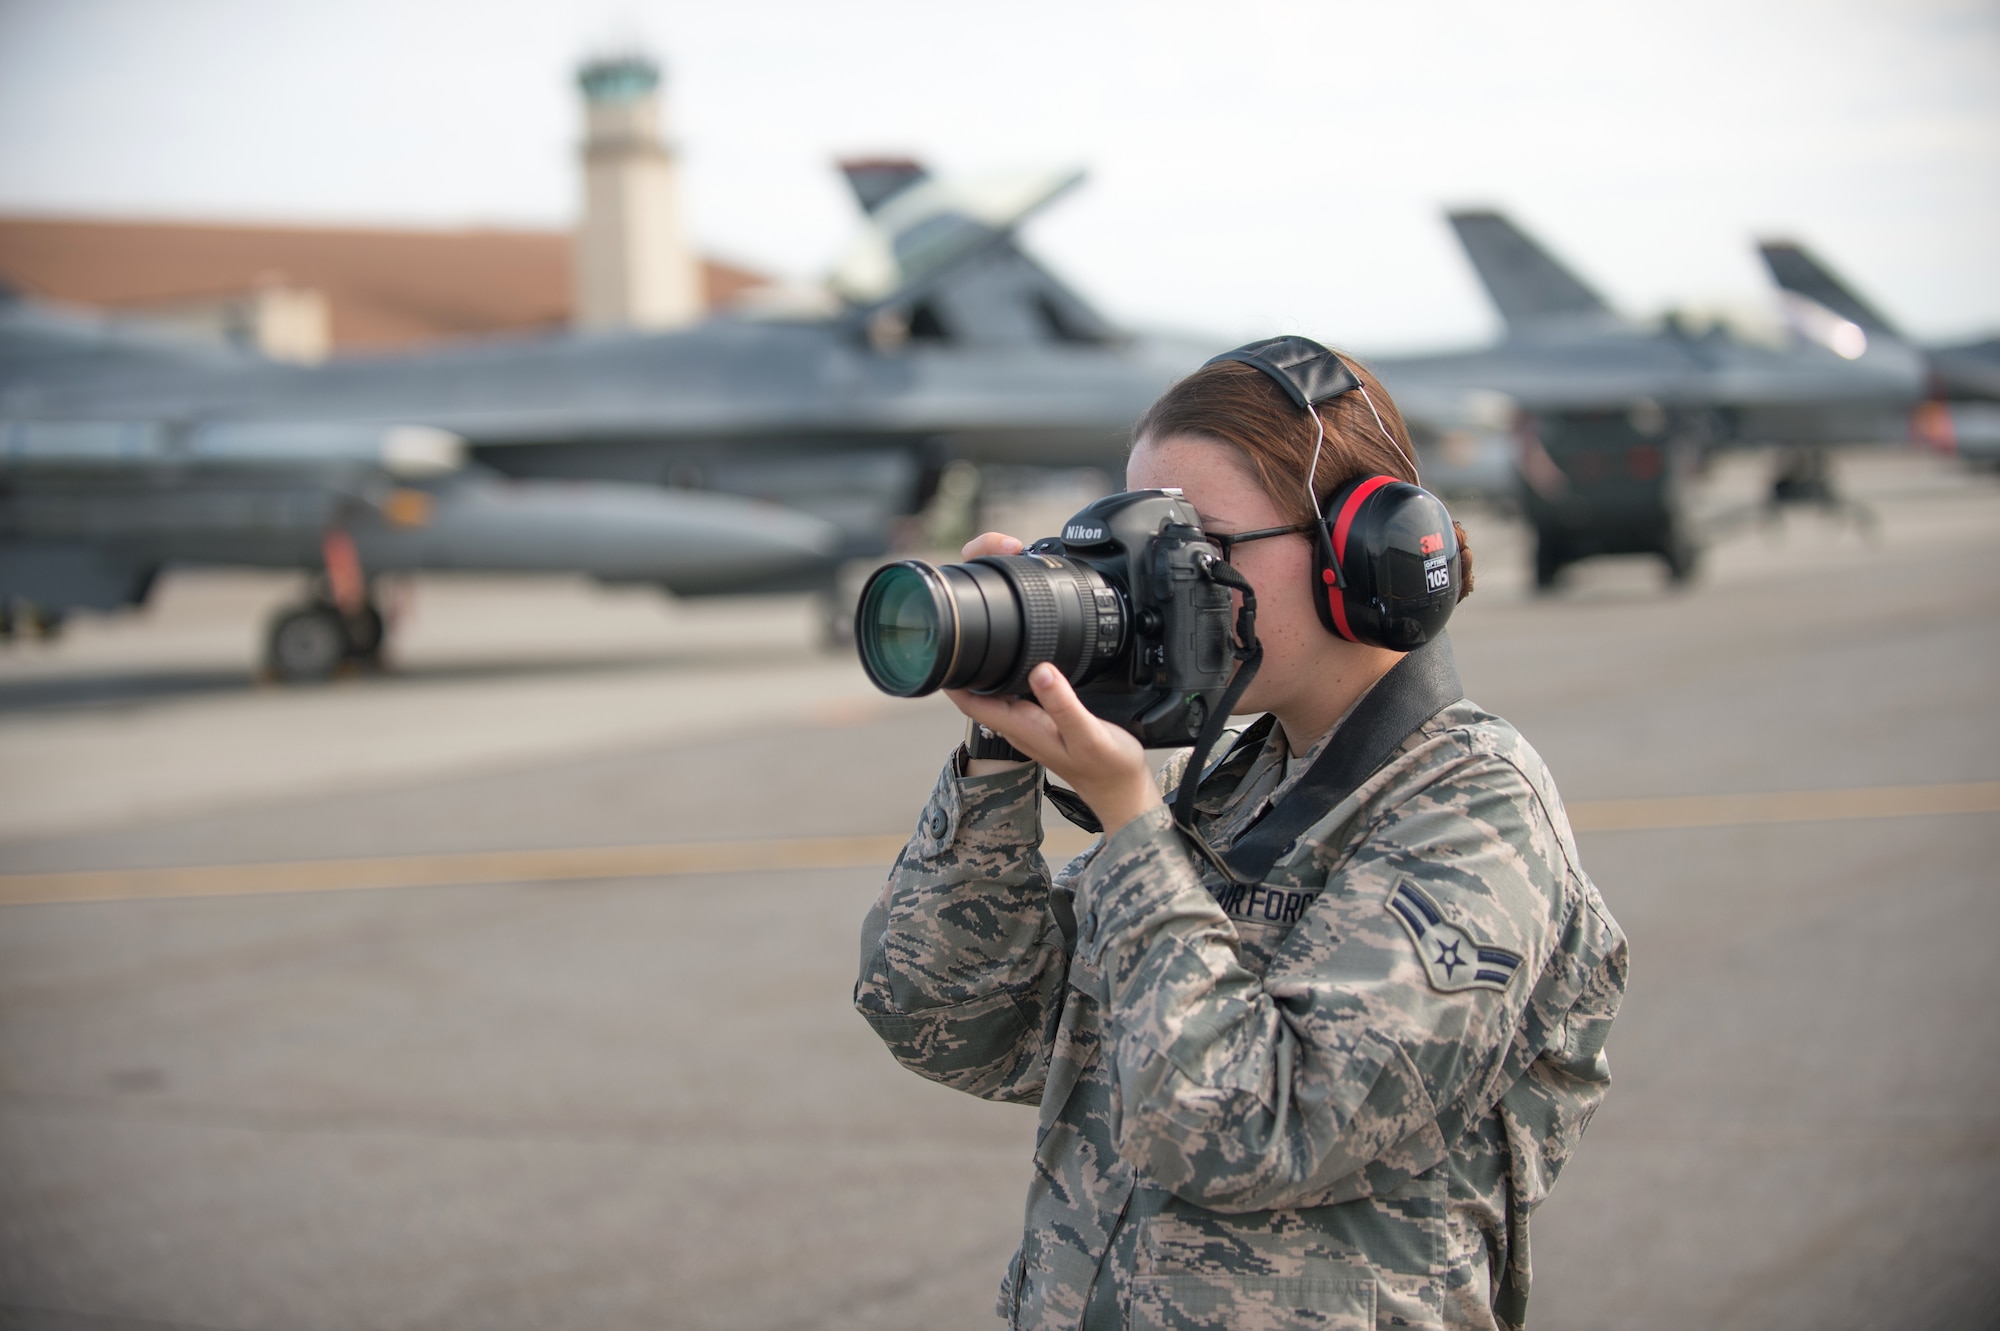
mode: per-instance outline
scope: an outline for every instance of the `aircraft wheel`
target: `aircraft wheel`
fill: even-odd
[[[378,608],[369,603],[356,615],[342,617],[348,658],[371,665],[379,663],[386,640],[386,625],[384,617]]]
[[[269,673],[283,683],[330,679],[351,651],[348,636],[342,616],[330,606],[309,605],[283,612],[274,619],[268,634],[265,663]]]

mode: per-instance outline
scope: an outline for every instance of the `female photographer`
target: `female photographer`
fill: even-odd
[[[1277,807],[1312,803],[1320,755],[1343,746],[1343,725],[1403,656],[1351,630],[1326,552],[1342,545],[1361,477],[1418,481],[1406,428],[1369,372],[1297,338],[1334,393],[1320,398],[1248,347],[1179,381],[1137,423],[1127,488],[1180,488],[1227,561],[1254,590],[1261,666],[1234,711],[1267,716],[1213,754],[1181,827],[1161,795],[1180,784],[1175,764],[1156,783],[1137,740],[1089,713],[1053,665],[1032,672],[1035,701],[953,692],[953,702],[1026,759],[954,754],[863,929],[856,1005],[899,1061],[928,1078],[986,1098],[1041,1106],[1024,1236],[998,1307],[1009,1325],[1034,1328],[1515,1327],[1524,1323],[1529,1280],[1528,1222],[1603,1096],[1610,1074],[1601,1050],[1625,984],[1625,940],[1582,868],[1555,786],[1539,756],[1508,723],[1461,698],[1392,739],[1386,760],[1350,790],[1331,792],[1254,882],[1231,873],[1225,857]],[[1042,769],[1070,784],[1103,827],[1101,840],[1053,879],[1039,851]],[[1018,539],[989,533],[966,546],[966,558],[1020,552]],[[1470,555],[1460,552],[1450,585],[1470,590]]]

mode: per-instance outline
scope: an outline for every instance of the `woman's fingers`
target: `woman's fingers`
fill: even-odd
[[[1031,672],[1029,682],[1036,701],[985,696],[955,689],[947,693],[963,713],[1007,737],[1017,748],[1058,769],[1100,758],[1120,748],[1113,737],[1121,734],[1088,711],[1064,676],[1052,665],[1043,662]]]
[[[1085,708],[1069,683],[1052,664],[1044,663],[1031,670],[1029,682],[1042,709],[1054,722],[1066,741],[1094,738],[1095,729],[1103,724]]]
[[[1161,801],[1141,744],[1134,737],[1091,713],[1059,671],[1045,664],[1031,672],[1030,683],[1063,748],[1060,764],[1045,762],[1087,802],[1107,832],[1113,832]]]
[[[1086,783],[1100,780],[1121,781],[1137,774],[1151,784],[1143,749],[1133,737],[1090,712],[1066,678],[1050,664],[1038,665],[1030,675],[1030,686],[1063,751],[1063,775],[1081,790]]]
[[[1076,753],[1091,751],[1089,727],[1102,725],[1082,707],[1067,683],[1051,665],[1037,668],[1051,672],[1070,706],[1060,717],[1038,701],[977,694],[958,690],[946,691],[954,704],[967,716],[1003,736],[1015,747],[1068,780],[1076,765]]]
[[[977,694],[964,690],[947,690],[947,695],[963,714],[1007,738],[1015,747],[1046,764],[1049,757],[1060,755],[1059,739],[1053,720],[1038,705],[1027,701]]]
[[[1059,671],[1045,662],[1031,672],[1029,682],[1037,700],[1004,699],[952,689],[947,695],[967,716],[1004,736],[1016,748],[1068,783],[1094,810],[1107,831],[1113,831],[1161,801],[1142,747],[1134,737],[1091,714]]]
[[[988,532],[977,536],[962,548],[962,558],[968,560],[987,556],[1019,554],[1025,547],[1023,542],[1015,537],[995,532]]]

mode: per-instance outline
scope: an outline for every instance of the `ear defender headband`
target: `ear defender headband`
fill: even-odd
[[[1313,599],[1324,627],[1345,640],[1406,652],[1438,636],[1460,597],[1460,550],[1450,516],[1442,501],[1426,490],[1388,475],[1359,476],[1336,489],[1322,509],[1316,493],[1317,466],[1326,436],[1316,405],[1351,391],[1360,392],[1383,436],[1418,475],[1415,462],[1387,429],[1358,375],[1332,351],[1304,337],[1286,336],[1259,341],[1216,356],[1206,364],[1238,360],[1264,373],[1314,419],[1319,434],[1304,485],[1317,518],[1311,528],[1317,553]]]

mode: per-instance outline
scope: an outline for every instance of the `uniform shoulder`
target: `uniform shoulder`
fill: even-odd
[[[1460,700],[1441,710],[1421,727],[1421,733],[1428,736],[1447,737],[1466,752],[1488,754],[1502,758],[1524,769],[1524,773],[1547,775],[1546,766],[1538,752],[1511,722],[1469,700]]]
[[[1406,758],[1412,762],[1411,777],[1421,784],[1470,788],[1505,798],[1519,807],[1522,816],[1544,826],[1559,844],[1566,869],[1573,878],[1582,876],[1573,833],[1553,775],[1539,752],[1511,722],[1471,701],[1463,699],[1442,710],[1422,726],[1406,747]]]
[[[1425,729],[1474,760],[1470,771],[1478,771],[1482,784],[1505,786],[1514,793],[1517,805],[1535,822],[1538,834],[1547,837],[1563,873],[1565,947],[1577,955],[1611,966],[1618,974],[1605,973],[1622,990],[1626,938],[1594,881],[1585,871],[1567,812],[1549,768],[1537,750],[1509,721],[1466,700],[1440,712]]]

